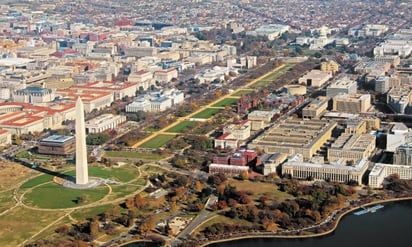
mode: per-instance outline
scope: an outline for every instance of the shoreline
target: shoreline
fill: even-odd
[[[333,224],[332,228],[324,232],[320,233],[316,233],[305,235],[276,235],[276,233],[272,234],[267,234],[256,232],[256,235],[248,235],[217,240],[208,241],[198,246],[203,247],[208,246],[212,244],[221,243],[239,240],[245,239],[266,238],[294,239],[314,238],[328,235],[334,232],[337,228],[342,218],[350,213],[359,209],[362,207],[372,206],[372,205],[389,203],[392,202],[407,201],[412,200],[412,196],[407,197],[394,198],[375,201],[363,204],[349,209],[337,215],[337,218],[330,222]],[[294,230],[299,230],[298,228]]]

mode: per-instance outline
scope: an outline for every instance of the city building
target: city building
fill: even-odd
[[[329,81],[333,76],[332,71],[312,70],[298,80],[298,83],[307,85],[309,87],[321,87]]]
[[[334,74],[336,74],[339,70],[339,64],[336,62],[332,60],[328,60],[330,61],[322,62],[321,65],[321,71],[329,71],[333,73]]]
[[[374,57],[374,59],[375,61],[383,63],[387,63],[391,65],[392,67],[396,67],[400,64],[401,60],[399,56],[397,55],[385,55],[379,56],[380,55]]]
[[[391,125],[387,134],[387,140],[386,151],[391,152],[395,152],[398,147],[406,143],[407,139],[410,134],[409,128],[403,123],[399,122],[393,122],[395,123],[391,123]]]
[[[357,82],[348,78],[349,77],[343,77],[333,82],[327,87],[326,92],[326,96],[332,98],[338,95],[339,94],[355,94],[357,91]]]
[[[252,31],[248,31],[247,30],[246,35],[257,36],[263,36],[268,38],[268,40],[273,40],[279,37],[284,33],[288,31],[289,31],[289,26],[285,25],[274,24],[270,24],[268,25],[263,25],[259,27]]]
[[[50,102],[54,100],[54,93],[52,89],[34,86],[31,86],[26,88],[17,90],[14,92],[12,97],[14,102],[20,102],[33,104],[40,103]]]
[[[222,173],[228,176],[236,176],[244,174],[248,174],[249,168],[248,166],[227,165],[221,164],[215,164],[213,163],[209,165],[209,173],[212,174]]]
[[[327,158],[329,162],[335,162],[341,159],[354,161],[362,159],[367,159],[371,156],[375,149],[375,145],[376,137],[370,134],[352,134],[342,133],[336,140],[327,151]]]
[[[332,98],[333,104],[333,111],[340,112],[356,114],[356,113],[367,112],[371,107],[371,98],[370,94],[339,94]]]
[[[94,89],[85,89],[83,90],[79,88],[75,88],[71,89],[57,89],[55,93],[58,99],[63,99],[69,102],[74,103],[79,96],[82,98],[84,109],[87,113],[92,111],[95,109],[99,110],[104,108],[109,107],[114,100],[114,95],[113,91],[108,92],[106,91],[101,91]]]
[[[163,82],[170,82],[173,78],[177,78],[178,77],[178,73],[177,69],[173,68],[169,68],[171,69],[155,71],[154,74],[154,78],[156,81]]]
[[[405,86],[401,87],[394,87],[389,90],[387,94],[387,98],[388,104],[394,111],[398,113],[405,114],[406,112],[407,107],[409,106],[412,101],[412,90],[408,87],[410,86]]]
[[[224,149],[230,148],[233,149],[237,149],[239,146],[241,141],[245,140],[250,137],[251,129],[251,122],[247,120],[245,120],[238,124],[231,124],[223,128],[223,134],[217,138],[215,140],[215,148],[220,147]]]
[[[4,129],[0,129],[0,146],[4,146],[12,144],[11,135],[12,134],[8,131]]]
[[[163,111],[171,107],[184,101],[184,96],[183,92],[175,89],[169,90],[163,90],[158,92],[154,92],[143,95],[136,97],[134,101],[126,106],[126,112],[136,112],[140,111],[157,112]]]
[[[339,161],[335,163],[328,164],[310,163],[306,162],[288,161],[282,165],[282,176],[289,175],[293,178],[302,179],[309,179],[330,181],[335,182],[346,183],[354,181],[360,185],[362,182],[362,178],[368,168],[369,162],[365,159],[355,161],[353,165],[348,165],[344,162]]]
[[[401,179],[408,179],[408,180],[412,179],[412,166],[397,165],[389,164],[376,163],[369,174],[368,179],[368,183],[369,187],[374,188],[381,188],[385,178],[391,175],[395,174],[399,175],[400,180]]]
[[[328,105],[329,97],[319,96],[317,98],[312,101],[306,106],[302,109],[302,118],[306,119],[307,118],[311,119],[314,118],[319,118],[323,115],[322,114],[326,112]]]
[[[396,148],[393,159],[393,163],[399,165],[412,166],[412,142],[408,142],[404,144],[403,144]]]
[[[110,129],[115,129],[120,125],[126,122],[126,116],[122,115],[104,114],[97,117],[87,121],[85,124],[86,129],[89,134],[100,133]]]
[[[14,102],[4,102],[0,104],[0,128],[8,131],[12,134],[19,135],[29,133],[40,132],[47,128],[54,129],[61,128],[63,120],[71,120],[75,119],[75,108],[73,103],[50,103],[47,107],[31,105],[33,104]]]
[[[138,84],[135,82],[126,82],[104,81],[94,81],[96,82],[91,82],[84,84],[78,84],[71,87],[71,89],[81,91],[87,91],[98,92],[111,93],[113,96],[113,100],[117,100],[121,99],[125,97],[134,97],[138,88]]]
[[[307,90],[306,86],[301,85],[297,85],[293,84],[291,85],[285,85],[284,87],[286,90],[288,94],[293,95],[298,95],[296,96],[302,95],[306,95],[307,91]]]
[[[387,76],[379,76],[375,81],[375,89],[374,87],[375,92],[383,94],[384,93],[388,92],[388,91],[390,88],[389,77]]]
[[[269,154],[278,153],[285,153],[288,155],[293,155],[299,153],[301,153],[306,160],[309,160],[324,144],[331,136],[333,129],[337,126],[336,122],[324,120],[310,119],[312,120],[302,119],[288,119],[286,120],[282,120],[276,124],[254,140],[247,146],[250,148],[258,148]]]
[[[368,36],[376,37],[382,35],[389,30],[389,27],[387,25],[373,24],[365,24],[367,25],[363,25],[360,27],[349,28],[348,34],[349,36],[360,37],[370,37]]]
[[[153,73],[149,71],[141,70],[139,71],[130,73],[130,74],[128,77],[128,81],[137,83],[137,88],[143,87],[143,90],[147,90],[150,86],[155,84],[153,78]]]
[[[277,112],[269,111],[255,110],[248,114],[247,118],[251,121],[262,121],[265,123],[269,123],[271,122],[273,118],[276,113]]]
[[[74,153],[76,145],[76,144],[74,136],[73,136],[52,135],[42,139],[39,142],[38,149],[38,153],[42,154],[61,155],[68,155]]]
[[[287,155],[283,153],[276,153],[274,154],[268,154],[261,158],[262,160],[262,164],[264,165],[263,174],[264,175],[266,176],[273,173],[277,173],[277,172],[279,165],[283,163],[287,159]]]

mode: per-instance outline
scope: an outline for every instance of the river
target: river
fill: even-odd
[[[251,246],[258,247],[267,247],[271,246],[282,247],[331,247],[366,246],[412,246],[411,232],[412,226],[412,200],[406,202],[386,203],[384,208],[380,209],[374,213],[370,213],[358,216],[351,214],[344,217],[340,222],[335,232],[325,236],[316,238],[296,239],[278,239],[274,238],[266,239],[249,239],[226,242],[209,245],[211,247],[247,247]]]
[[[208,247],[270,247],[274,246],[279,247],[331,247],[366,246],[373,246],[377,247],[386,246],[412,246],[411,232],[412,226],[412,201],[405,201],[401,202],[393,202],[384,204],[385,207],[373,213],[356,216],[351,213],[344,217],[340,222],[336,230],[331,234],[324,236],[315,238],[293,239],[263,238],[237,240],[208,245]],[[148,246],[150,245],[140,245],[135,243],[126,245],[127,247]]]

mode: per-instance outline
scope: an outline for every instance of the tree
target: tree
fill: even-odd
[[[134,203],[136,207],[137,208],[139,209],[145,206],[146,202],[144,198],[139,194],[136,194],[134,198]]]
[[[89,195],[83,194],[81,195],[76,198],[76,203],[79,204],[87,203],[89,199],[88,196]]]
[[[142,223],[139,228],[143,235],[145,236],[151,231],[155,228],[155,219],[152,217],[147,217]]]
[[[98,223],[97,219],[93,218],[89,223],[90,232],[90,236],[94,239],[96,238],[100,230],[99,225],[99,221]]]

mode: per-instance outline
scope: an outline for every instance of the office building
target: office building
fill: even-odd
[[[38,153],[43,154],[62,155],[66,155],[70,154],[74,152],[76,147],[75,140],[74,136],[53,135],[48,137],[44,138],[39,141],[38,149]]]
[[[327,158],[329,162],[334,162],[344,158],[345,161],[350,160],[354,161],[362,159],[367,159],[371,156],[375,149],[375,145],[376,137],[370,134],[350,134],[342,133],[336,140],[327,151]]]
[[[385,178],[391,175],[396,174],[398,175],[400,179],[408,179],[408,180],[412,179],[412,166],[397,165],[393,164],[388,164],[376,163],[369,174],[368,179],[368,183],[369,187],[374,188],[381,188]]]
[[[286,119],[288,120],[283,120],[277,123],[272,127],[254,140],[247,146],[251,148],[258,148],[269,154],[278,153],[285,153],[288,155],[293,155],[298,153],[302,154],[305,159],[308,160],[312,157],[331,136],[333,129],[337,126],[336,122],[324,120],[310,119],[312,120],[300,119]]]
[[[336,96],[339,94],[355,94],[357,91],[357,82],[348,78],[349,77],[343,77],[331,83],[327,88],[326,92],[326,96],[331,98]]]
[[[337,161],[336,163],[326,164],[313,163],[292,161],[285,162],[282,166],[282,176],[289,175],[293,178],[302,179],[309,179],[330,181],[335,182],[346,183],[354,181],[360,185],[362,182],[362,177],[367,170],[369,162],[365,159],[355,161],[353,165],[348,165],[344,162]]]
[[[333,97],[333,111],[347,113],[358,114],[356,113],[367,112],[371,107],[371,98],[370,94],[340,94]]]
[[[327,110],[329,98],[327,97],[322,96],[318,96],[317,98],[312,101],[306,106],[302,109],[302,117],[306,119],[307,118],[311,119],[314,118],[320,118],[325,111]]]
[[[332,71],[312,70],[298,80],[300,84],[304,84],[308,86],[309,87],[321,87],[325,84],[326,84],[328,80],[330,80],[333,76]]]

